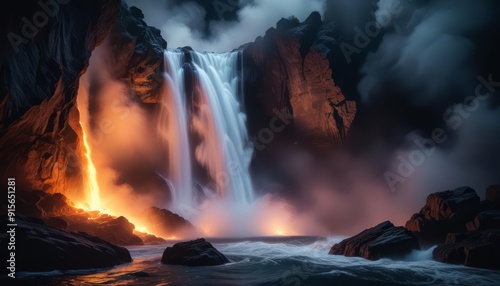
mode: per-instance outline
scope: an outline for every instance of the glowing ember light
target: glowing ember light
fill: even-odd
[[[87,141],[87,138],[82,126],[83,141],[84,147],[84,154],[87,161],[87,165],[86,172],[87,177],[85,181],[85,190],[87,198],[87,204],[91,210],[100,210],[101,206],[99,192],[100,194],[99,186],[97,182],[97,172],[95,167],[92,161],[90,147]]]
[[[135,229],[133,230],[140,232],[148,234],[152,234],[152,233],[148,231],[146,227],[142,226],[135,225]]]

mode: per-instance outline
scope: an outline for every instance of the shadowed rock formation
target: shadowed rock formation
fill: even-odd
[[[426,204],[419,213],[413,215],[410,220],[406,223],[406,228],[415,233],[420,240],[427,243],[435,243],[444,242],[448,233],[464,232],[466,229],[466,223],[472,220],[480,210],[480,199],[472,188],[468,187],[463,187],[451,190],[431,194],[427,198]]]
[[[198,234],[198,232],[194,226],[187,220],[180,216],[168,210],[164,209],[160,209],[156,207],[151,207],[144,212],[143,217],[147,222],[150,229],[155,233],[161,236],[166,238],[174,236],[175,237],[192,237]]]
[[[456,234],[449,234],[445,243],[436,247],[433,252],[433,258],[438,261],[446,263],[457,264],[461,264],[466,266],[493,269],[500,269],[500,228],[492,228],[481,232],[477,232]]]
[[[313,12],[302,24],[296,18],[282,19],[277,23],[277,27],[269,29],[263,37],[258,37],[255,42],[242,47],[245,72],[245,87],[247,103],[255,108],[255,114],[249,113],[250,128],[257,132],[259,128],[268,126],[252,126],[254,116],[266,116],[269,120],[274,117],[290,119],[294,130],[299,138],[320,144],[337,143],[345,140],[356,113],[356,103],[346,99],[339,87],[335,84],[329,60],[327,56],[334,47],[338,46],[333,36],[333,24],[324,24],[319,13]]]
[[[372,228],[366,230],[354,236],[344,240],[339,243],[334,245],[330,250],[329,254],[342,255],[350,257],[356,256],[365,258],[371,260],[376,260],[382,258],[400,258],[414,250],[420,250],[419,244],[415,236],[403,227],[395,227],[391,222],[387,221]]]
[[[164,252],[161,261],[162,263],[189,266],[212,266],[225,264],[230,262],[227,258],[204,239],[200,238],[195,240],[178,243],[171,247],[167,247]]]
[[[128,8],[126,4],[122,2],[116,25],[114,25],[108,38],[108,43],[111,47],[110,52],[110,63],[111,73],[114,78],[124,82],[141,101],[145,103],[154,103],[158,102],[158,89],[163,81],[162,74],[164,50],[167,48],[167,42],[161,37],[160,30],[154,27],[148,26],[144,21],[144,16],[141,10],[135,7]]]
[[[17,226],[15,231],[16,243],[16,267],[17,271],[41,271],[62,270],[85,269],[105,267],[109,267],[132,261],[130,254],[126,248],[116,246],[103,240],[84,233],[71,233],[53,228],[48,226],[40,219],[21,216],[16,216],[16,220]],[[3,245],[8,238],[6,233],[2,233],[0,239]],[[4,226],[8,223],[7,218],[1,219]],[[5,272],[6,268],[1,271]]]
[[[433,250],[433,258],[438,261],[446,263],[461,264],[468,266],[495,269],[500,269],[500,225],[500,208],[498,208],[496,197],[497,187],[493,185],[487,189],[486,196],[487,200],[479,202],[479,198],[474,190],[468,187],[463,187],[447,191],[435,193],[428,196],[426,204],[419,213],[414,215],[406,224],[406,228],[416,234],[422,244],[440,244]]]

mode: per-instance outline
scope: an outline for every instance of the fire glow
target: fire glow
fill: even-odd
[[[84,155],[86,159],[87,166],[85,170],[87,177],[85,181],[85,191],[87,200],[87,204],[90,210],[101,210],[100,193],[99,186],[97,180],[97,172],[92,160],[90,147],[88,143],[86,134],[82,126],[82,135],[83,139]]]

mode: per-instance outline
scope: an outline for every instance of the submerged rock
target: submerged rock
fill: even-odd
[[[16,216],[16,220],[17,226],[15,230],[16,244],[16,267],[18,271],[41,271],[64,270],[87,269],[94,268],[109,267],[132,261],[129,251],[125,248],[114,245],[96,237],[91,236],[85,233],[72,233],[53,228],[45,224],[41,219],[22,216]],[[3,245],[8,238],[4,232],[0,238]],[[5,226],[7,222],[6,216],[2,221]]]
[[[466,266],[493,269],[500,269],[500,229],[489,229],[481,232],[454,234],[449,234],[446,243],[436,247],[433,252],[433,259],[441,262],[455,264],[462,264]]]
[[[416,234],[418,238],[427,243],[441,243],[445,241],[448,233],[458,233],[466,231],[466,223],[471,221],[480,212],[481,208],[480,199],[472,188],[468,187],[462,187],[455,189],[431,194],[427,198],[426,204],[419,213],[413,215],[409,221],[407,221],[405,227]]]
[[[161,261],[162,263],[189,266],[212,266],[225,264],[230,262],[225,256],[216,249],[208,242],[203,238],[195,240],[177,243],[172,247],[167,247],[164,252]]]
[[[409,253],[413,250],[419,250],[420,248],[419,244],[415,236],[403,227],[396,227],[390,221],[386,221],[372,228],[367,229],[352,237],[346,239],[337,244],[333,245],[328,254],[341,255],[351,257],[355,256],[365,258],[371,260],[376,260],[382,258],[396,258],[401,257]]]

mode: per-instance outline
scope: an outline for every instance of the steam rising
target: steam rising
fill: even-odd
[[[270,1],[266,0],[240,1],[238,7],[230,5],[237,1],[209,1],[213,4],[210,8],[215,11],[214,20],[205,23],[206,10],[194,1],[177,1],[169,0],[165,1],[143,0],[126,0],[130,6],[136,6],[145,12],[145,20],[150,25],[157,27],[162,31],[162,35],[167,41],[170,48],[189,46],[198,51],[226,52],[252,41],[274,25],[282,17],[287,18],[293,15],[303,22],[313,11],[318,11],[323,14],[326,4],[326,0],[276,0]],[[237,21],[226,20],[226,16],[231,13],[237,13]],[[207,24],[210,36],[204,35],[203,28]]]

